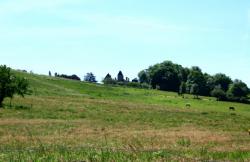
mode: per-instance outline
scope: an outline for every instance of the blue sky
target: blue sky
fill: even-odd
[[[234,79],[238,78],[250,84],[250,0],[244,0],[156,0],[152,1],[140,0],[42,0],[0,0],[0,64],[6,64],[12,68],[32,70],[36,73],[45,74],[49,71],[70,74],[74,73],[82,77],[88,72],[93,72],[99,80],[109,73],[115,76],[120,69],[127,76],[133,79],[139,71],[146,68],[150,65],[164,61],[169,60],[187,67],[194,65],[200,66],[206,72],[213,74],[220,72],[225,73]]]

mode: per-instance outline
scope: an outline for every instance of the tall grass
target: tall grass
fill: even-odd
[[[121,87],[113,87],[95,84],[91,84],[68,80],[44,76],[25,74],[27,73],[16,73],[29,79],[33,93],[25,98],[15,97],[10,106],[9,99],[4,100],[5,108],[0,110],[0,161],[98,161],[218,161],[250,161],[250,139],[248,133],[250,126],[250,106],[245,104],[232,103],[228,102],[217,102],[214,98],[202,97],[200,101],[193,99],[193,96],[185,95],[184,99],[176,94],[171,92],[163,92],[155,90],[150,90]],[[233,113],[227,109],[232,105],[237,110]],[[186,108],[186,103],[190,103],[190,108]]]

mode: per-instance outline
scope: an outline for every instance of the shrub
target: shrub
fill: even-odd
[[[137,82],[130,82],[126,84],[128,85],[126,86],[137,88],[141,88],[141,84]]]
[[[150,84],[146,83],[142,83],[141,86],[141,88],[146,89],[151,89],[152,88]]]
[[[70,76],[69,74],[69,76],[64,74],[60,75],[56,73],[55,72],[55,77],[58,77],[68,79],[80,81],[81,80],[78,76],[74,74]]]

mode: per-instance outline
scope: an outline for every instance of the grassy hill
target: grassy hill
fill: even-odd
[[[28,78],[33,94],[22,98],[17,96],[13,99],[11,108],[9,99],[4,100],[5,108],[0,110],[0,161],[129,161],[189,161],[216,160],[245,161],[250,160],[250,135],[247,133],[250,128],[250,105],[226,102],[218,102],[213,98],[203,97],[199,100],[193,98],[192,96],[186,95],[184,99],[175,93],[119,87],[113,87],[86,83],[44,76],[34,75],[25,73],[15,72],[18,75]],[[228,111],[231,106],[235,107],[237,111]],[[189,108],[185,107],[188,102],[192,106]]]

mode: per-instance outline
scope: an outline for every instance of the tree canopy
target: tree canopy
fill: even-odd
[[[5,65],[1,65],[0,68],[0,107],[2,107],[2,105],[4,98],[8,97],[13,98],[14,94],[20,95],[20,96],[24,97],[24,95],[28,93],[28,81],[24,78],[18,77],[11,73],[11,69]]]
[[[218,101],[225,100],[226,100],[226,93],[222,88],[220,85],[218,86],[216,86],[211,92],[211,96],[216,97]]]
[[[58,77],[68,79],[80,81],[82,80],[76,75],[75,74],[71,75],[62,74],[60,75],[57,73],[55,73],[55,77]]]
[[[140,71],[138,75],[140,83],[145,83],[149,84],[150,82],[150,77],[147,71],[146,70],[142,70],[141,73]]]
[[[180,94],[187,93],[192,94],[198,97],[198,95],[208,96],[212,96],[217,97],[218,101],[219,100],[242,101],[247,98],[247,96],[249,93],[249,89],[245,83],[241,81],[237,80],[233,82],[231,78],[223,73],[219,73],[214,75],[213,76],[203,72],[198,66],[194,66],[190,68],[186,68],[174,63],[170,61],[165,61],[151,66],[147,69],[140,71],[138,75],[140,83],[146,83],[150,84],[152,88],[166,91],[170,91],[177,92]]]
[[[229,86],[232,82],[231,78],[225,75],[226,74],[219,73],[215,75],[214,75],[213,79],[214,81],[214,85],[217,86],[221,86],[221,89],[225,91],[227,91],[229,87]]]
[[[227,98],[230,100],[234,101],[247,102],[247,98],[249,93],[249,89],[245,83],[239,80],[235,80],[232,84],[231,83],[227,92]]]
[[[87,73],[84,77],[84,81],[94,83],[98,82],[96,80],[96,79],[95,75],[91,72],[89,73]]]
[[[148,72],[149,77],[151,81],[151,84],[153,88],[159,87],[161,89],[159,90],[174,91],[178,91],[181,82],[182,76],[181,78],[180,68],[183,68],[179,65],[174,64],[170,61],[166,61],[160,64],[157,64],[153,66],[149,67]],[[142,78],[139,79],[142,80]]]

